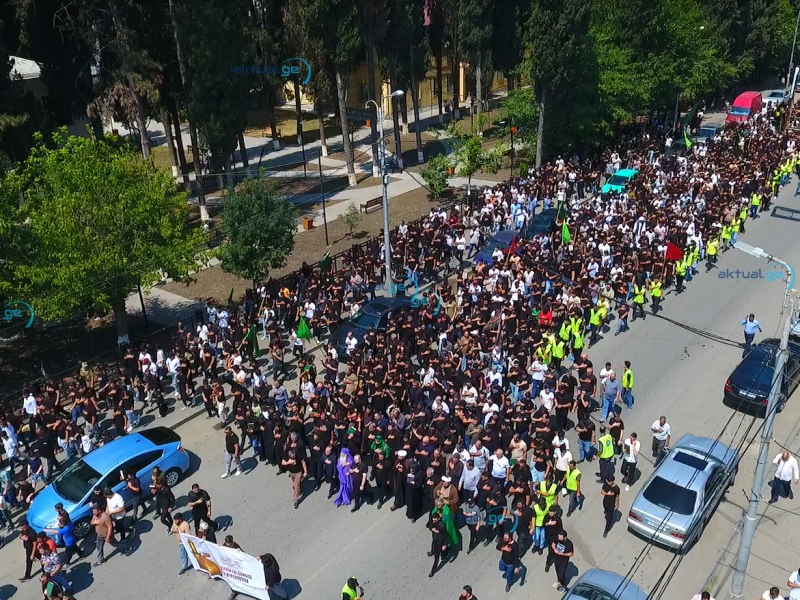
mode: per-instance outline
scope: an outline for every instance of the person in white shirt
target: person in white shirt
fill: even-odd
[[[790,574],[787,585],[790,589],[789,598],[792,600],[800,600],[800,573],[796,570]]]
[[[467,382],[464,386],[461,391],[461,399],[469,405],[474,405],[477,397],[477,390],[471,383]]]
[[[508,458],[506,458],[501,448],[497,448],[494,454],[488,459],[491,463],[491,477],[497,482],[504,485],[508,477],[510,464]]]
[[[771,498],[769,504],[776,503],[781,493],[793,499],[793,493],[791,489],[791,482],[797,483],[800,476],[800,472],[796,458],[791,455],[787,450],[782,453],[777,455],[772,462],[776,467],[775,475],[772,484],[772,489]]]
[[[635,482],[637,474],[637,467],[638,457],[641,445],[636,433],[631,433],[630,437],[623,442],[623,448],[621,468],[622,481],[625,485],[625,491],[630,491],[630,485]]]
[[[31,418],[35,417],[38,413],[38,405],[35,397],[32,392],[28,392],[28,395],[24,398],[23,403],[23,407],[26,414]]]
[[[652,424],[651,429],[653,434],[652,449],[652,454],[656,461],[656,465],[660,461],[664,447],[669,445],[671,434],[671,429],[666,420],[666,416],[662,416]]]
[[[713,599],[708,591],[703,591],[702,593],[694,595],[691,600],[715,600]]]
[[[761,600],[783,600],[780,589],[776,586],[772,586],[772,587],[765,591],[761,596]]]
[[[539,396],[540,404],[542,406],[548,411],[548,413],[552,411],[553,404],[554,398],[554,394],[549,390],[549,386],[545,385]]]
[[[492,399],[487,399],[482,408],[482,412],[484,419],[483,424],[485,428],[492,416],[499,412],[499,406],[495,403],[490,400]]]
[[[352,332],[348,332],[348,334],[345,340],[345,344],[346,354],[349,356],[356,348],[358,344],[358,340],[354,337]]]
[[[120,536],[120,542],[124,541],[128,532],[125,521],[126,513],[125,502],[121,495],[106,487],[104,494],[106,501],[106,511],[113,520],[114,526],[114,534],[118,533]]]
[[[489,387],[496,385],[500,388],[502,388],[503,382],[503,378],[502,374],[498,372],[498,366],[493,366],[490,373],[487,376],[487,382]]]
[[[169,357],[166,362],[167,370],[171,377],[172,381],[172,387],[177,389],[177,380],[179,372],[180,364],[180,360],[174,350]]]
[[[10,438],[6,430],[0,430],[0,439],[2,441],[8,461],[8,465],[10,468],[13,475],[14,472],[14,467],[17,462],[20,462],[19,455],[19,450],[15,441]]]
[[[485,471],[486,464],[490,457],[489,451],[483,445],[481,440],[477,440],[470,448],[469,451],[476,468],[481,472]]]

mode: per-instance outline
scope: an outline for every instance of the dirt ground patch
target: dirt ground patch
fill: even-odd
[[[294,251],[289,255],[286,266],[271,273],[272,277],[279,277],[298,269],[304,261],[310,264],[317,263],[328,250],[332,255],[345,250],[355,242],[360,243],[371,237],[379,234],[383,226],[382,211],[374,211],[365,217],[351,240],[347,235],[347,228],[340,218],[328,223],[330,246],[326,248],[324,228],[319,227],[307,232],[300,233],[296,238]],[[217,266],[202,271],[194,276],[195,280],[188,285],[180,282],[169,282],[161,287],[165,290],[189,298],[201,300],[212,298],[219,302],[225,302],[233,290],[233,298],[237,300],[252,283],[222,271],[221,267]],[[435,204],[428,199],[426,190],[420,188],[391,199],[389,214],[391,228],[403,221],[409,222],[426,215]]]

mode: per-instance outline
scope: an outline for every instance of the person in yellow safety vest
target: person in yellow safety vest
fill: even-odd
[[[730,246],[732,235],[732,231],[730,225],[723,226],[721,231],[720,236],[723,252],[727,250]]]
[[[621,384],[622,386],[621,397],[629,411],[632,410],[634,403],[633,391],[634,383],[634,374],[631,368],[631,361],[624,361],[624,367]]]
[[[549,365],[551,360],[549,352],[549,345],[545,345],[543,344],[537,348],[536,353],[541,363],[545,365]]]
[[[659,279],[655,278],[650,280],[649,290],[650,292],[652,307],[652,314],[656,314],[660,308],[660,304],[663,294],[662,288],[663,284]]]
[[[581,352],[584,345],[584,334],[583,319],[579,317],[570,317],[570,324],[573,337],[572,348],[572,353],[573,357]]]
[[[762,195],[756,192],[754,192],[751,197],[750,208],[750,216],[753,218],[758,218],[758,211],[761,203]]]
[[[644,309],[646,290],[645,286],[640,286],[634,282],[633,291],[633,308],[632,321],[635,321],[638,313],[640,314],[642,319],[645,320],[645,314]]]
[[[602,307],[590,309],[590,317],[589,321],[590,331],[589,348],[597,342],[597,335],[604,321],[605,316]]]
[[[714,237],[709,239],[706,245],[707,271],[709,270],[716,264],[719,244],[718,238]]]
[[[570,517],[577,508],[582,510],[584,498],[581,492],[580,483],[581,473],[578,469],[574,460],[568,463],[569,464],[563,480],[563,485],[569,494],[569,505],[566,517]]]
[[[731,243],[734,244],[737,242],[738,236],[741,226],[741,222],[738,217],[734,217],[734,219],[732,219],[730,227],[731,227],[732,237]]]
[[[568,342],[571,336],[572,332],[572,327],[571,323],[569,319],[565,318],[561,325],[559,332],[559,337],[566,342]]]
[[[544,498],[546,502],[546,507],[548,510],[550,506],[558,504],[557,485],[553,478],[552,474],[549,474],[546,479],[540,482],[537,491],[540,498]]]
[[[601,436],[597,438],[598,447],[599,467],[601,471],[597,474],[601,481],[605,482],[609,476],[614,474],[614,465],[612,461],[615,453],[615,443],[611,434],[607,432],[605,427],[601,425],[600,430]]]
[[[350,577],[344,585],[342,589],[342,595],[341,600],[361,600],[364,594],[363,588],[360,585],[355,577]]]
[[[565,345],[566,345],[564,340],[560,340],[556,342],[551,342],[550,349],[555,367],[557,373],[560,373],[561,365],[563,359],[565,354]]]
[[[546,546],[545,529],[544,523],[549,510],[545,498],[540,497],[538,501],[533,504],[534,513],[533,524],[534,535],[533,536],[533,546],[541,555]]]
[[[681,259],[676,261],[674,265],[676,280],[676,293],[680,294],[684,290],[683,283],[686,273],[686,267],[683,259]]]

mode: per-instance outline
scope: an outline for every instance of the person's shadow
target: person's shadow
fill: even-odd
[[[5,584],[0,587],[0,600],[8,600],[14,596],[18,589],[17,586],[10,584]]]
[[[571,581],[579,576],[579,570],[574,563],[570,561],[567,567],[565,574],[565,582],[568,588]]]
[[[219,531],[225,531],[233,525],[233,518],[230,516],[224,515],[214,517],[214,521],[217,525]]]
[[[300,595],[302,588],[298,580],[294,579],[283,579],[281,582],[281,586],[282,586],[287,595],[287,599],[290,600]]]
[[[73,593],[77,593],[87,589],[94,583],[94,577],[91,571],[89,562],[82,562],[70,568],[68,575],[68,580],[71,585]]]

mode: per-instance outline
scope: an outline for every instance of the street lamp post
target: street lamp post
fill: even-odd
[[[388,189],[389,177],[386,167],[386,152],[384,144],[384,116],[382,106],[384,97],[382,94],[380,106],[375,100],[370,100],[365,104],[365,108],[372,104],[375,106],[380,138],[379,142],[380,156],[380,169],[382,180],[382,202],[384,230],[385,291],[390,296],[394,295],[394,286],[392,285],[391,262],[391,254],[389,224],[388,203]],[[393,99],[401,96],[405,93],[401,90],[397,90],[391,93],[389,97]]]
[[[737,241],[734,247],[757,258],[767,259],[783,266],[787,273],[787,288],[784,301],[785,308],[787,298],[791,298],[791,308],[786,315],[783,332],[775,362],[771,386],[766,407],[766,412],[753,482],[749,497],[748,508],[743,524],[730,591],[731,597],[735,599],[743,597],[747,566],[757,525],[758,508],[765,478],[774,423],[781,395],[785,366],[788,356],[788,339],[792,329],[797,299],[791,287],[793,283],[793,271],[788,264],[774,257],[763,250]]]
[[[798,28],[800,28],[800,11],[799,9],[796,22],[796,26],[793,41],[789,64],[787,79],[787,85],[791,85],[792,80],[793,62],[794,55],[796,46],[796,42],[798,33]],[[792,89],[792,95],[794,95],[794,89]]]

